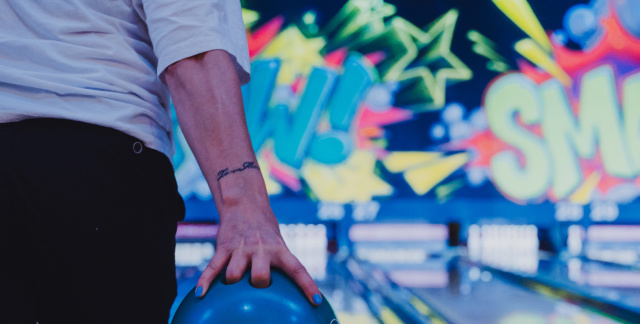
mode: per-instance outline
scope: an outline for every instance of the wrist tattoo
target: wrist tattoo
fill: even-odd
[[[229,168],[225,168],[225,169],[219,171],[217,175],[217,180],[219,181],[224,177],[230,174],[243,171],[249,169],[261,169],[257,166],[255,162],[244,162],[241,168],[238,168],[233,170],[229,170]]]

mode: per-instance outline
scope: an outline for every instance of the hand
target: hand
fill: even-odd
[[[291,277],[302,289],[308,300],[313,304],[320,304],[322,300],[318,287],[299,260],[288,250],[280,233],[278,223],[271,211],[267,217],[244,217],[239,214],[224,219],[217,234],[216,253],[200,277],[197,286],[196,295],[203,297],[206,293],[213,279],[226,267],[226,281],[231,284],[241,280],[248,266],[251,265],[251,282],[255,287],[262,288],[268,287],[270,282],[270,267],[273,266],[281,269]]]

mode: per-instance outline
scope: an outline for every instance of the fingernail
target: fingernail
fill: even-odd
[[[196,289],[195,293],[196,297],[201,297],[202,295],[203,290],[202,287],[198,286]]]
[[[322,298],[320,294],[317,293],[313,295],[313,300],[316,305],[320,304],[322,302]]]

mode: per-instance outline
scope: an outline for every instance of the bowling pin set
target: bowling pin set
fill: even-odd
[[[204,270],[204,268],[212,258],[215,252],[215,248],[213,242],[181,242],[176,244],[175,255],[176,267],[195,267],[202,268],[199,270]]]
[[[583,255],[590,259],[620,264],[628,266],[640,266],[640,225],[619,225],[599,224],[590,226],[585,230],[580,226],[576,225],[572,225],[569,230],[568,246],[571,242],[576,245],[584,239],[584,246]],[[575,226],[573,233],[570,229]]]
[[[324,280],[327,274],[328,253],[327,248],[328,243],[326,226],[322,224],[280,224],[280,230],[285,243],[289,249],[300,261],[305,267],[314,280]]]
[[[537,270],[538,264],[538,251],[539,247],[538,230],[536,226],[532,225],[474,225],[469,226],[467,243],[468,253],[470,259],[490,266],[505,270],[529,273],[533,273]]]
[[[447,250],[448,231],[446,226],[442,224],[418,223],[361,223],[350,226],[349,237],[352,247],[353,255],[359,260],[377,264],[395,265],[404,264],[423,264],[434,257],[442,254]]]

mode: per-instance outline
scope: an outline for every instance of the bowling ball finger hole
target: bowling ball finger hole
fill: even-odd
[[[270,278],[268,285],[264,287],[259,287],[255,285],[254,284],[250,279],[250,285],[255,288],[259,289],[263,289],[268,288],[272,285],[272,278]]]
[[[270,279],[268,285],[264,287],[259,287],[253,284],[253,283],[249,277],[249,282],[251,286],[258,289],[262,289],[269,288],[272,284],[273,282],[271,277]],[[219,281],[224,285],[232,285],[240,282],[242,279],[238,281],[234,282],[228,282],[226,276]]]

